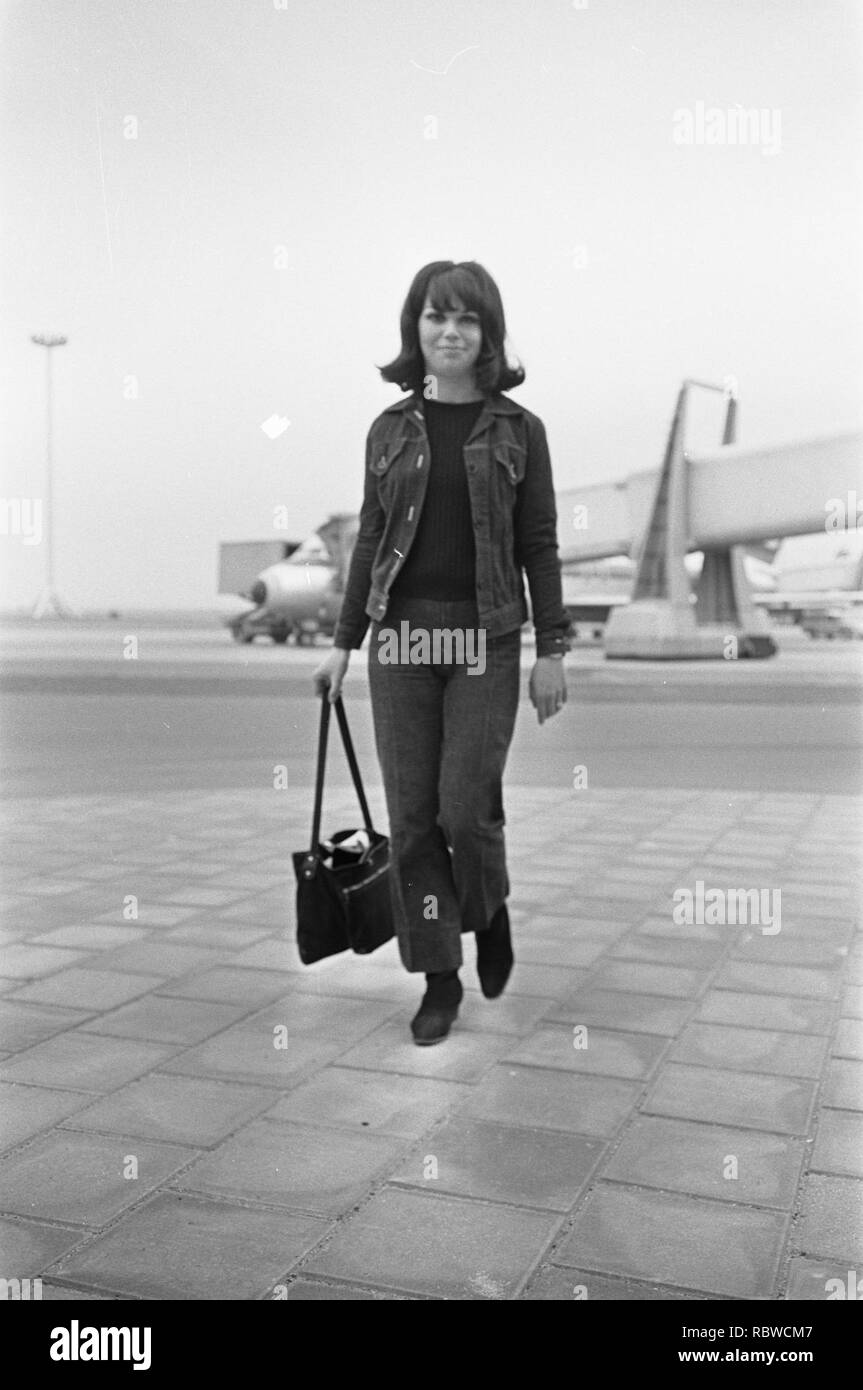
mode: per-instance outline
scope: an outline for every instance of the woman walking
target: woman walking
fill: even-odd
[[[506,900],[510,890],[505,858],[502,778],[519,700],[521,628],[528,616],[522,574],[528,579],[538,655],[530,678],[530,696],[541,724],[567,701],[563,662],[571,623],[562,603],[554,492],[546,434],[540,418],[502,394],[524,381],[524,370],[507,363],[505,318],[498,287],[479,263],[442,261],[423,266],[414,279],[401,313],[401,352],[380,374],[410,394],[377,416],[366,439],[364,503],[332,650],[314,673],[315,692],[337,700],[352,650],[360,648],[371,622],[368,670],[375,737],[390,821],[392,894],[401,959],[408,971],[425,973],[426,990],[411,1027],[416,1044],[429,1045],[445,1039],[461,1005],[462,933],[475,932],[480,985],[487,999],[502,994],[514,962]]]

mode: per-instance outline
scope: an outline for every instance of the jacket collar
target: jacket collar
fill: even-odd
[[[487,411],[495,415],[510,415],[523,413],[523,407],[501,394],[485,398],[483,414]],[[423,397],[419,392],[415,392],[385,409],[384,414],[408,413],[412,411],[422,411],[422,405]]]
[[[523,416],[523,407],[499,394],[494,396],[484,398],[483,406],[465,443],[466,448],[487,431],[496,417],[503,416]],[[422,396],[417,391],[387,409],[384,414],[399,416],[410,424],[411,428],[425,433],[425,421]]]

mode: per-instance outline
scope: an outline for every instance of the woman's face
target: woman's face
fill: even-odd
[[[460,300],[454,299],[455,308],[438,312],[427,297],[418,322],[419,341],[427,374],[449,381],[472,381],[473,369],[482,347],[482,334],[479,314],[464,308]]]

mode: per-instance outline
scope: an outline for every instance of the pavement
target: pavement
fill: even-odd
[[[416,1048],[408,1031],[423,981],[403,971],[393,942],[366,959],[345,955],[305,968],[296,954],[290,851],[305,845],[310,788],[229,787],[6,796],[1,805],[5,867],[0,925],[0,1278],[41,1278],[44,1300],[477,1299],[506,1300],[825,1300],[863,1275],[863,970],[860,930],[861,798],[804,786],[793,792],[666,785],[575,788],[567,778],[508,786],[506,803],[516,967],[504,997],[482,998],[467,936],[463,1007],[450,1037],[436,1048]],[[758,889],[773,915],[745,923],[676,920],[674,891]],[[340,786],[324,805],[327,830],[357,824],[352,792]],[[770,663],[747,663],[708,679],[768,681]],[[372,780],[369,801],[384,826],[382,787]]]

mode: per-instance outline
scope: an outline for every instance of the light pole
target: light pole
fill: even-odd
[[[68,340],[63,335],[40,334],[31,336],[31,341],[46,349],[46,501],[47,518],[46,529],[47,553],[47,575],[46,582],[35,603],[32,616],[37,619],[47,616],[66,617],[71,616],[54,589],[54,557],[53,540],[54,524],[52,437],[53,432],[52,359],[51,349],[65,345]]]

